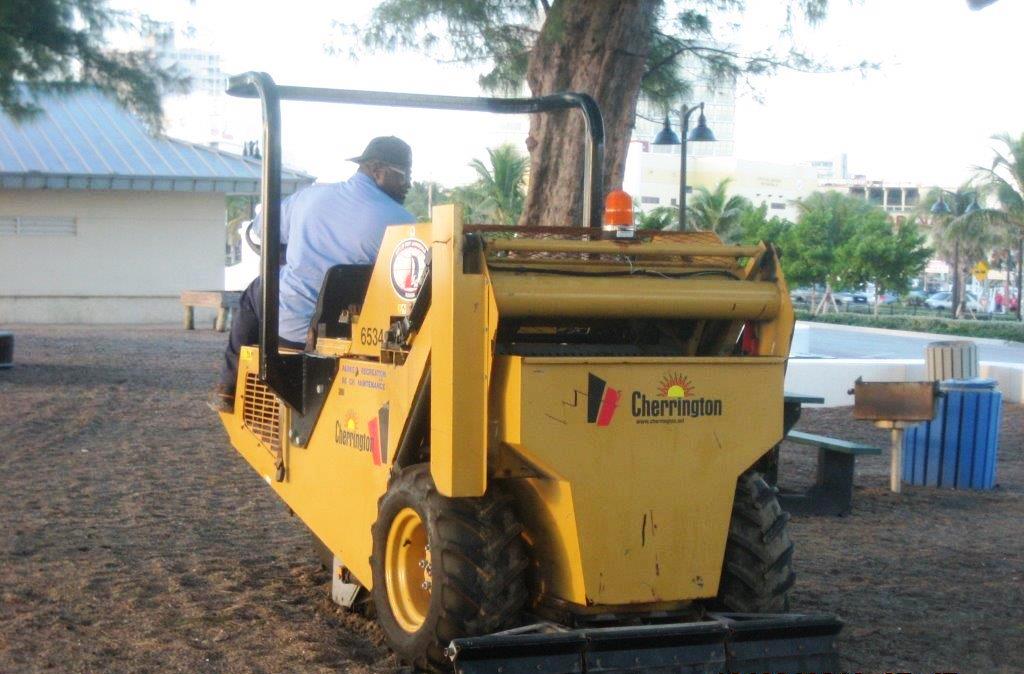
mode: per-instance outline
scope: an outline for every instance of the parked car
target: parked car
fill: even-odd
[[[813,295],[815,297],[820,298],[820,294],[813,293],[812,289],[808,288],[797,288],[790,291],[790,298],[793,304],[809,304]]]
[[[919,290],[911,290],[904,298],[905,303],[910,306],[920,306],[925,305],[927,298],[928,300],[929,295],[923,291]]]
[[[952,292],[940,292],[931,296],[925,301],[925,305],[931,308],[952,310]],[[969,291],[965,293],[965,305],[968,310],[976,312],[981,310],[980,304],[976,296]]]
[[[844,305],[853,301],[854,293],[847,291],[836,291],[832,293],[834,299],[836,303],[840,305]]]
[[[859,291],[851,294],[851,302],[855,305],[870,306],[874,306],[876,300],[876,296],[869,292]],[[884,293],[880,296],[879,303],[885,305],[896,302],[899,298],[895,295],[890,293]]]
[[[813,287],[803,287],[792,289],[790,292],[791,301],[795,304],[809,304],[813,301],[818,303],[824,295],[824,288],[819,286]]]

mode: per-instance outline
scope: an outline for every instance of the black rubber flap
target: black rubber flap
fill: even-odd
[[[610,628],[587,630],[587,650],[585,654],[585,672],[606,674],[622,672],[660,672],[678,674],[718,674],[725,670],[726,658],[724,642],[728,633],[726,627],[718,621],[676,624]]]
[[[719,618],[729,627],[730,634],[726,644],[728,671],[741,672],[782,672],[801,671],[806,672],[839,671],[840,665],[835,642],[843,623],[833,616],[818,614],[720,614]]]
[[[503,634],[453,640],[448,650],[458,674],[603,674],[648,672],[664,674],[716,674],[730,672],[838,671],[839,664],[834,641],[843,624],[833,616],[796,614],[713,614],[710,621],[629,627],[592,628],[559,632]]]
[[[582,658],[586,642],[584,635],[579,630],[566,632],[495,635],[456,639],[451,642],[447,652],[454,663],[456,674],[556,674],[569,673],[574,674],[584,672]]]

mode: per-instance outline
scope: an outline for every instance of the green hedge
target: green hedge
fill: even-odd
[[[897,315],[887,315],[877,316],[849,313],[830,313],[813,316],[807,311],[799,309],[796,313],[798,320],[827,323],[911,331],[970,337],[1000,339],[1009,341],[1024,342],[1024,324],[1014,322],[998,321],[957,320],[932,317]]]

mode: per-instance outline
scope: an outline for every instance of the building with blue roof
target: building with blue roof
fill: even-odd
[[[90,88],[71,93],[38,96],[41,114],[20,123],[0,113],[0,322],[114,323],[176,321],[180,316],[179,295],[185,289],[223,289],[226,227],[226,195],[259,193],[260,160],[151,133],[140,121],[107,96]],[[312,176],[287,169],[281,178],[285,195],[315,181]]]

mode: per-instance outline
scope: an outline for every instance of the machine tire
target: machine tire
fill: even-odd
[[[515,514],[511,497],[492,481],[485,496],[477,498],[447,498],[437,491],[427,464],[417,464],[399,472],[378,504],[378,518],[372,529],[373,551],[371,562],[373,577],[373,598],[378,620],[392,648],[402,659],[418,668],[436,671],[451,671],[445,650],[452,638],[489,634],[518,624],[527,596],[525,577],[528,559],[522,535],[523,528]],[[419,518],[418,532],[425,531],[427,571],[431,585],[416,629],[410,631],[409,613],[397,618],[389,596],[387,569],[394,563],[389,555],[388,539],[401,540],[402,551],[422,545],[422,533],[394,539],[392,529],[416,521],[410,510]],[[404,581],[406,586],[413,586],[418,577]]]
[[[794,547],[787,530],[789,514],[783,511],[776,497],[777,490],[767,484],[759,472],[750,471],[740,476],[737,485],[716,607],[721,610],[746,613],[784,612],[789,610],[789,591],[795,580],[792,562]]]

